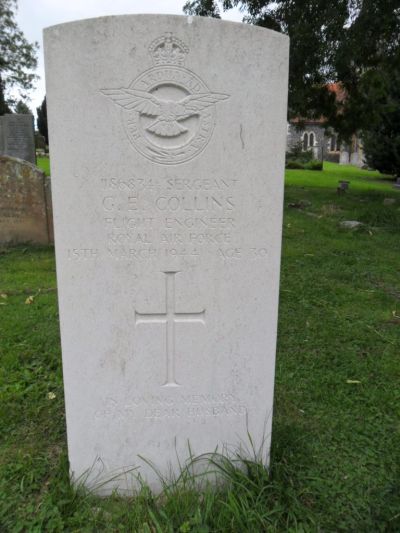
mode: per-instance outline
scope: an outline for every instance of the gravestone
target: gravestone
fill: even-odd
[[[249,453],[248,432],[261,461],[268,461],[272,413],[281,236],[288,60],[288,38],[278,33],[247,25],[202,18],[154,15],[136,15],[91,19],[55,26],[45,30],[45,57],[60,314],[69,455],[72,476],[105,495],[115,488],[122,492],[136,486],[135,475],[139,473],[156,491],[162,486],[150,462],[164,474],[176,473],[191,451],[195,455],[231,447]]]
[[[7,156],[0,156],[0,244],[23,243],[49,244],[52,240],[51,202],[50,185],[43,173],[35,166],[25,161]]]
[[[5,155],[27,161],[33,164],[36,164],[35,150],[34,127],[34,119],[32,115],[28,114],[6,114],[0,117],[0,155]]]
[[[38,132],[35,132],[35,137],[34,135],[35,143],[35,149],[38,150],[45,152],[46,148],[46,140],[44,136]]]

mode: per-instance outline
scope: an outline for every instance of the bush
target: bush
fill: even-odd
[[[294,160],[288,160],[286,163],[286,169],[304,169],[304,163]]]
[[[312,170],[319,171],[323,170],[323,162],[318,160],[312,160],[308,162],[304,162],[297,160],[288,160],[286,163],[286,169],[295,169]]]
[[[298,161],[303,163],[308,162],[312,160],[313,155],[311,150],[303,151],[303,146],[301,141],[294,145],[290,151],[286,152],[286,161]]]
[[[392,69],[382,64],[379,70],[365,73],[363,81],[370,107],[373,112],[369,124],[364,127],[362,133],[363,148],[368,166],[386,174],[400,176],[400,74],[399,69]]]
[[[304,168],[308,170],[312,170],[319,171],[323,170],[323,162],[319,160],[312,160],[310,161],[304,165]]]

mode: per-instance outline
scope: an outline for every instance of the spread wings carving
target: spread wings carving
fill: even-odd
[[[148,92],[125,88],[120,89],[107,89],[100,91],[105,95],[109,97],[118,105],[128,110],[133,110],[150,117],[157,117],[156,121],[149,125],[146,129],[161,136],[173,137],[181,134],[188,130],[178,122],[200,113],[204,109],[213,105],[219,101],[226,99],[228,95],[216,93],[205,93],[190,95],[178,101],[160,99]]]
[[[128,110],[135,110],[143,114],[150,116],[159,116],[161,109],[161,101],[149,93],[123,88],[121,89],[105,89],[100,92],[109,97],[118,105]]]

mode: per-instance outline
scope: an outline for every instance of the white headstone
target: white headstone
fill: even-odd
[[[272,413],[280,259],[288,61],[288,37],[249,25],[192,17],[137,15],[91,19],[55,26],[45,30],[46,79],[55,222],[57,266],[69,455],[74,480],[84,475],[89,486],[135,466],[156,491],[161,484],[147,462],[152,462],[165,475],[188,457],[188,442],[194,455],[230,447],[250,447],[247,431],[264,461],[268,460]],[[116,486],[122,491],[131,488],[131,476],[121,476],[97,490],[106,493]]]
[[[339,163],[342,164],[346,165],[350,163],[350,156],[349,152],[347,148],[342,146],[340,150]]]

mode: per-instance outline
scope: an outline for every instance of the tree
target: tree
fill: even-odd
[[[221,18],[219,8],[216,2],[212,0],[204,0],[200,2],[197,0],[192,1],[187,1],[183,9],[186,13],[198,16],[204,16],[216,18]]]
[[[37,127],[40,133],[44,136],[46,140],[46,144],[50,143],[49,142],[48,135],[47,116],[47,112],[46,97],[44,97],[42,104],[36,109],[37,113]]]
[[[400,0],[223,0],[222,7],[225,11],[235,6],[247,11],[244,21],[288,34],[291,40],[289,80],[289,119],[294,116],[312,118],[323,116],[327,118],[326,127],[332,126],[344,140],[350,138],[351,134],[368,126],[371,109],[363,91],[363,79],[366,72],[378,70],[383,60],[391,62],[399,50],[400,30]],[[183,9],[187,14],[215,16],[219,13],[218,1],[194,0],[185,4]],[[347,97],[338,101],[328,87],[331,82],[340,82]]]
[[[28,106],[22,101],[18,101],[15,107],[15,113],[20,114],[28,114],[32,115],[32,113]]]
[[[10,89],[14,88],[18,89],[20,99],[25,100],[27,96],[26,94],[33,86],[36,75],[31,71],[37,67],[37,59],[36,55],[38,46],[37,43],[29,43],[18,26],[15,20],[15,11],[17,8],[17,0],[0,0],[0,114],[9,111],[11,105],[15,104],[15,100],[10,94]]]
[[[362,133],[363,147],[368,165],[384,173],[400,176],[400,53],[397,62],[397,68],[393,68],[392,62],[384,62],[378,69],[365,72],[360,89],[371,106],[370,121],[364,128]]]
[[[8,113],[12,113],[12,111],[5,100],[5,98],[2,80],[1,79],[1,74],[0,77],[0,115],[3,115]]]

